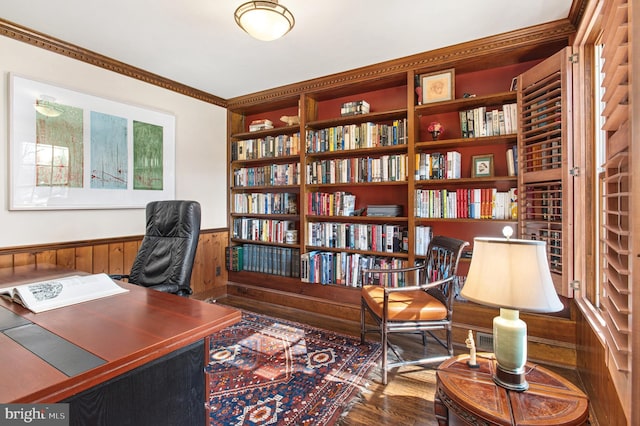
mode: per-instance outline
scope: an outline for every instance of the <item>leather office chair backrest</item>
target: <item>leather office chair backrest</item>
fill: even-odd
[[[198,242],[201,219],[201,211],[200,204],[195,201],[173,200],[150,202],[146,207],[146,231],[129,275],[129,282],[161,291],[186,296],[192,293],[190,282],[194,260]]]

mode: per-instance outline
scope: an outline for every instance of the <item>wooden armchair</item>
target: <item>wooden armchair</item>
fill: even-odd
[[[361,342],[365,342],[365,334],[369,332],[380,332],[383,352],[382,357],[382,383],[387,384],[387,372],[392,368],[404,365],[423,364],[443,361],[453,355],[453,347],[451,331],[452,325],[452,311],[454,295],[454,280],[461,255],[468,242],[443,236],[434,236],[430,242],[425,262],[420,265],[398,269],[366,269],[362,271],[361,310]],[[421,333],[425,352],[423,359],[405,360],[392,348],[399,361],[389,363],[388,356],[388,333]],[[371,283],[375,277],[379,277],[383,274],[403,274],[407,275],[412,273],[418,276],[417,284],[403,287],[391,287]],[[427,333],[438,343],[447,350],[447,355],[427,355]],[[367,327],[366,320],[367,311],[373,318],[379,327]],[[436,330],[445,330],[446,342],[432,332]]]

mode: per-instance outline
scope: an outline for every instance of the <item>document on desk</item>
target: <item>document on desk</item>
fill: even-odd
[[[77,275],[38,282],[0,289],[0,296],[22,305],[35,313],[46,311],[109,296],[130,291],[119,286],[105,273],[89,275]]]

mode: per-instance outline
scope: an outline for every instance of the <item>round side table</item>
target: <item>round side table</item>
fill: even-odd
[[[540,366],[530,363],[526,364],[526,379],[529,383],[529,390],[522,392],[511,391],[495,384],[492,378],[497,365],[493,354],[483,353],[477,355],[478,368],[470,368],[467,363],[469,355],[454,357],[442,363],[436,372],[437,386],[434,407],[439,426],[452,425],[514,425],[518,426],[537,425],[558,425],[571,426],[588,424],[588,398],[578,387],[560,376]]]

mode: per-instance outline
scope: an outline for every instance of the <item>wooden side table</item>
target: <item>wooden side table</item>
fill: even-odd
[[[516,425],[520,426],[547,425],[560,425],[571,426],[588,424],[588,399],[582,391],[566,379],[540,366],[530,363],[526,364],[527,373],[526,378],[530,386],[528,390],[523,392],[510,391],[495,384],[493,378],[496,362],[492,354],[482,353],[477,356],[478,368],[470,368],[467,364],[470,355],[462,355],[449,359],[440,365],[436,374],[437,388],[434,403],[439,426],[468,424],[473,425]]]

